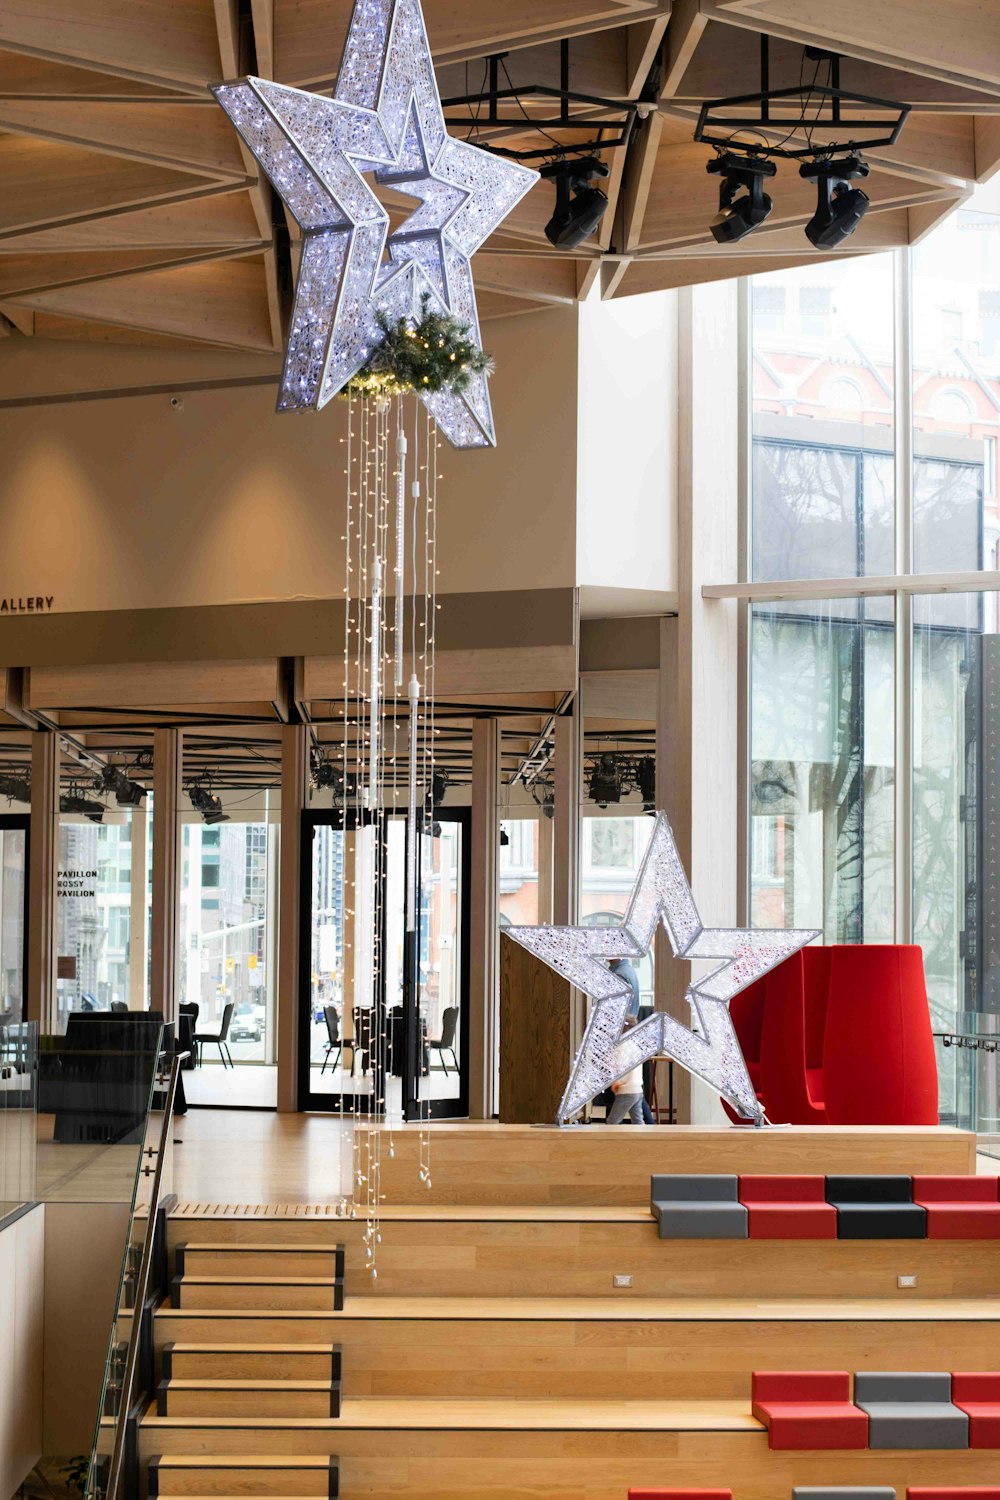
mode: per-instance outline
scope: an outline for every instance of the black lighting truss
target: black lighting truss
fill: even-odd
[[[770,89],[769,37],[760,36],[760,92],[706,101],[702,104],[694,137],[695,141],[736,150],[750,150],[750,145],[732,140],[735,132],[788,133],[781,142],[753,147],[760,155],[793,159],[820,156],[847,150],[857,152],[895,144],[910,111],[910,105],[844,90],[840,86],[840,56],[820,49],[806,48],[806,55],[815,62],[830,61],[830,84],[806,83],[782,89]],[[842,132],[851,132],[849,139],[818,146],[812,143],[793,148],[785,143],[792,132],[806,130],[811,134],[823,126]],[[883,117],[844,116],[844,107],[865,106],[885,112]],[[793,98],[801,101],[798,113],[787,113],[781,106]],[[736,115],[719,113],[746,106],[746,112]],[[812,104],[817,106],[815,116],[806,114]]]
[[[588,155],[601,150],[627,145],[638,113],[638,104],[627,100],[615,100],[571,91],[569,87],[570,62],[568,38],[560,42],[560,88],[539,84],[500,88],[500,67],[508,53],[493,54],[487,58],[489,86],[481,92],[454,96],[441,100],[445,110],[466,106],[468,113],[463,115],[445,114],[445,125],[467,130],[505,128],[526,132],[533,129],[543,132],[550,130],[590,132],[590,138],[569,144],[550,143],[543,147],[519,150],[478,139],[476,144],[495,154],[524,161],[563,155]],[[560,101],[558,114],[551,117],[535,117],[528,114],[522,101],[533,96]],[[570,104],[581,104],[609,111],[611,118],[573,116],[570,112]],[[511,101],[517,107],[509,113],[500,113],[500,105]]]

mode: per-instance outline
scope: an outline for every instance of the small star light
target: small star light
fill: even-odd
[[[355,0],[334,98],[327,98],[254,77],[213,87],[213,92],[303,231],[302,254],[278,404],[279,412],[322,408],[362,369],[383,339],[378,312],[394,325],[401,317],[419,319],[424,295],[431,309],[455,317],[469,328],[469,341],[482,348],[470,259],[538,179],[538,173],[448,136],[419,0]],[[419,395],[452,445],[462,448],[496,445],[486,374],[476,372],[463,392],[437,391]],[[365,179],[364,172],[374,173],[375,183],[419,201],[410,217],[390,236],[388,214]]]
[[[505,932],[595,1001],[559,1109],[558,1124],[569,1118],[623,1075],[650,1058],[665,1054],[706,1082],[746,1118],[763,1124],[764,1114],[755,1093],[729,1012],[728,1002],[756,980],[821,934],[817,930],[711,929],[703,928],[666,814],[659,811],[622,925],[609,927],[510,927]],[[675,957],[688,960],[725,959],[686,990],[694,1025],[689,1029],[667,1014],[657,1013],[625,1033],[631,988],[601,961],[617,958],[639,959],[648,953],[661,920]]]

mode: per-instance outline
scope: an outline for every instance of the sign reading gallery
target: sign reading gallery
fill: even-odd
[[[0,597],[0,614],[26,613],[31,612],[36,613],[52,611],[54,596],[19,596],[15,597]]]

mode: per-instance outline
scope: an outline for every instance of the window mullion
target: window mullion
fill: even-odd
[[[913,936],[912,895],[913,859],[912,848],[913,710],[912,595],[903,589],[895,593],[895,735],[894,739],[895,893],[895,936],[897,943],[910,943]],[[909,247],[896,251],[894,270],[894,367],[895,569],[899,576],[913,572],[913,475],[912,262]]]

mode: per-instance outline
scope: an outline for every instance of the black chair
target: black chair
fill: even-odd
[[[227,1043],[228,1035],[235,1007],[235,1002],[229,1002],[225,1005],[222,1015],[221,1024],[218,1033],[206,1033],[196,1032],[194,1039],[198,1049],[200,1063],[204,1043],[213,1042],[218,1046],[223,1066],[234,1067]]]
[[[339,1014],[335,1006],[331,1004],[324,1007],[323,1012],[327,1028],[328,1037],[321,1074],[323,1074],[329,1061],[331,1052],[336,1051],[337,1056],[331,1066],[334,1071],[339,1064],[344,1046],[351,1050],[353,1059],[353,1044],[349,1041],[343,1041],[340,1036],[339,1025]]]
[[[112,1001],[110,1007],[111,1013],[127,1013],[129,1009],[127,1003],[119,1001]]]
[[[376,1041],[375,1026],[375,1011],[373,1007],[354,1006],[352,1010],[354,1033],[354,1041],[352,1045],[352,1077],[354,1073],[354,1058],[360,1054],[363,1075],[371,1071],[372,1059]]]
[[[439,1039],[427,1039],[426,1048],[439,1054],[441,1066],[447,1076],[449,1072],[445,1058],[446,1052],[451,1054],[455,1071],[460,1071],[455,1051],[455,1043],[458,1025],[459,1009],[456,1005],[444,1008],[442,1023],[442,1033]]]
[[[200,1006],[197,1002],[181,1002],[178,1007],[177,1038],[179,1049],[189,1054],[182,1066],[184,1070],[191,1071],[195,1070],[198,1064],[198,1049],[195,1043],[195,1036]]]

